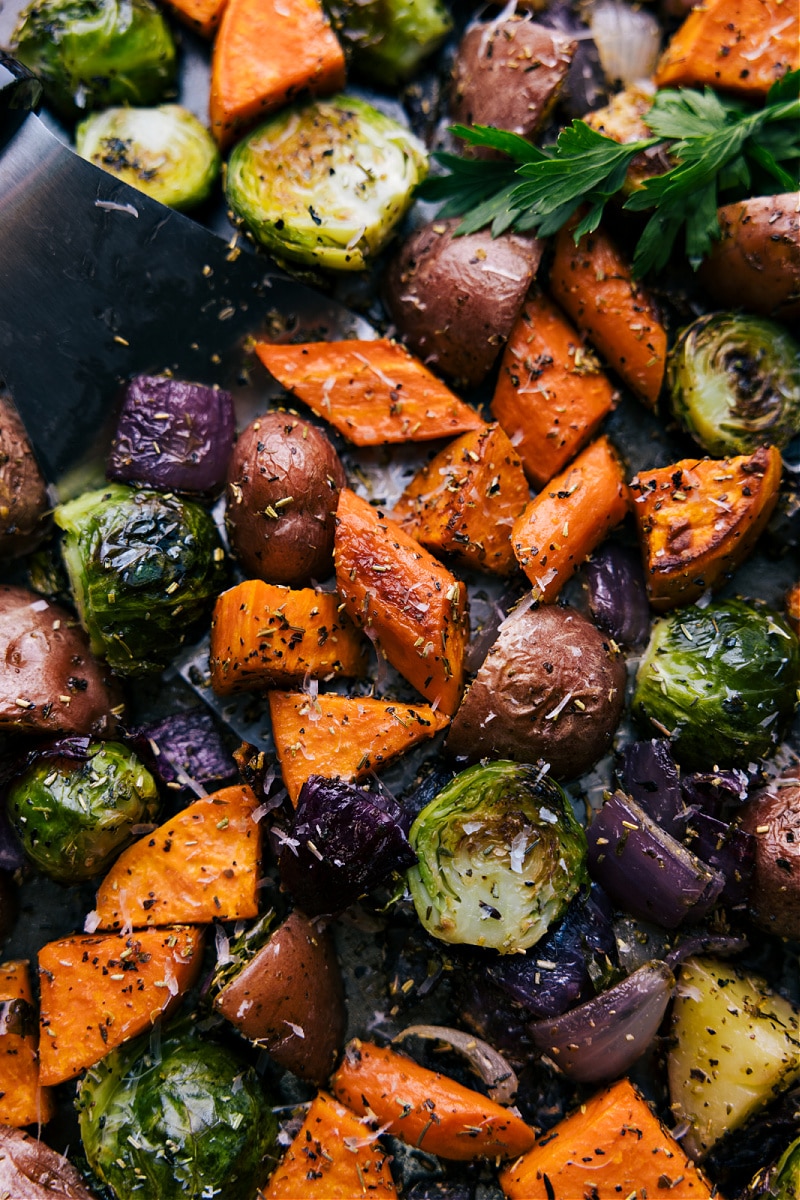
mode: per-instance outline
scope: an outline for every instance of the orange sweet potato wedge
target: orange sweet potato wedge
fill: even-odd
[[[371,1121],[360,1118],[326,1092],[320,1092],[312,1102],[305,1119],[281,1163],[260,1195],[266,1200],[349,1200],[364,1196],[396,1200],[397,1192],[390,1172],[388,1152],[372,1134]]]
[[[413,706],[364,697],[324,696],[274,691],[268,695],[273,735],[285,785],[292,801],[296,805],[303,784],[311,774],[351,781],[357,781],[386,766],[414,746],[432,737],[449,724],[449,719],[426,705]]]
[[[642,472],[630,484],[634,515],[638,525],[650,603],[658,612],[695,601],[707,588],[721,585],[749,554],[765,526],[777,502],[782,470],[781,453],[774,447],[763,446],[752,455],[719,460],[683,460],[671,466]]]
[[[159,1017],[170,1014],[196,979],[202,960],[202,931],[184,926],[126,934],[78,935],[46,944],[39,952],[39,969],[41,993],[40,1076],[42,1084],[56,1084],[71,1078],[100,1059],[127,1040],[149,1029]]]
[[[531,581],[536,597],[545,603],[554,600],[565,583],[613,528],[623,520],[628,510],[629,496],[621,465],[608,439],[602,436],[584,450],[562,474],[554,478],[529,504],[515,523],[512,534],[512,542],[517,559]]]
[[[591,1195],[594,1200],[643,1200],[662,1196],[677,1200],[694,1200],[714,1194],[702,1175],[656,1118],[639,1092],[624,1078],[583,1105],[539,1139],[535,1147],[501,1172],[500,1183],[508,1200],[574,1200]]]
[[[252,817],[258,802],[249,787],[231,786],[195,802],[123,852],[104,879],[98,891],[96,909],[100,929],[117,929],[127,926],[137,929],[152,926],[246,919],[258,916],[257,882],[261,852],[261,827]]]
[[[604,418],[612,409],[615,397],[614,389],[591,352],[587,351],[580,336],[559,309],[539,289],[533,288],[527,299],[506,346],[491,407],[494,415],[511,440],[521,459],[527,477],[535,487],[541,487],[563,468],[594,435]]]
[[[396,523],[346,487],[340,493],[336,516],[335,561],[337,587],[348,613],[355,622],[373,633],[385,657],[405,678],[444,713],[451,716],[459,702],[464,682],[464,658],[469,632],[466,587]]]
[[[372,341],[351,340],[288,345],[256,344],[257,355],[280,384],[309,406],[315,414],[331,423],[344,437],[359,447],[401,442],[431,440],[481,428],[484,423],[476,411],[463,402],[420,361],[395,341],[381,339]]]
[[[255,122],[289,103],[302,94],[325,95],[339,90],[345,84],[345,65],[343,51],[318,0],[228,0],[221,19],[213,50],[210,101],[211,130],[220,147],[226,148]]]
[[[642,286],[633,280],[630,266],[602,229],[584,237],[575,245],[572,231],[576,222],[573,218],[555,237],[555,250],[550,279],[553,296],[575,324],[588,338],[618,375],[647,406],[655,408],[663,382],[666,360],[667,337],[653,302]]]
[[[26,960],[15,960],[0,964],[0,1124],[19,1128],[34,1124],[45,1124],[53,1115],[53,1102],[50,1090],[41,1086],[38,1051],[38,1028],[31,984],[29,964]]]
[[[785,601],[785,609],[787,618],[798,637],[800,637],[800,582],[793,585],[786,594]]]
[[[207,38],[212,38],[218,26],[227,0],[164,0],[168,8],[182,21],[200,35]]]
[[[705,85],[755,100],[765,96],[771,86],[789,70],[796,70],[800,64],[800,9],[794,0],[707,0],[693,9],[671,40],[657,67],[655,81],[659,88],[686,86],[695,88]]]
[[[216,694],[224,695],[253,689],[299,685],[307,678],[361,677],[366,671],[366,641],[344,612],[339,611],[341,603],[337,594],[319,592],[311,588],[295,589],[252,579],[226,591],[217,600],[212,618],[210,655],[211,685]]]
[[[512,1158],[524,1153],[534,1145],[535,1133],[520,1117],[483,1095],[456,1082],[448,1077],[422,1067],[406,1056],[370,1043],[355,1040],[346,1048],[344,1060],[332,1079],[332,1089],[339,1100],[358,1114],[374,1113],[381,1127],[386,1126],[393,1135],[413,1146],[448,1159]]]
[[[393,517],[403,529],[434,554],[449,554],[453,560],[469,568],[507,575],[517,567],[511,544],[512,524],[529,500],[529,490],[519,457],[508,438],[498,424],[463,434],[446,447],[412,478],[394,509]]]

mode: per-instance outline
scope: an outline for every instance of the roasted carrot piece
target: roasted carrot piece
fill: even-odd
[[[259,688],[298,685],[306,678],[359,677],[366,671],[365,641],[345,613],[339,612],[340,602],[338,594],[319,592],[311,588],[296,589],[252,579],[226,591],[217,600],[212,618],[210,658],[211,684],[215,692],[222,695]]]
[[[692,11],[671,40],[657,67],[655,81],[659,88],[683,86],[694,87],[706,85],[753,99],[765,96],[770,87],[788,71],[800,67],[800,10],[793,0],[707,0]]]
[[[261,851],[261,826],[252,817],[258,802],[249,787],[231,786],[191,804],[166,823],[128,848],[116,861],[99,888],[96,908],[100,929],[139,928],[162,925],[246,919],[258,916],[257,880]]]
[[[529,491],[520,460],[511,443],[498,424],[463,434],[444,449],[412,479],[394,509],[393,517],[403,529],[433,553],[447,553],[464,566],[507,576],[517,566],[511,545],[512,524],[529,499]]]
[[[333,1077],[332,1089],[337,1098],[358,1114],[373,1113],[381,1126],[387,1126],[392,1134],[411,1145],[448,1159],[461,1160],[518,1156],[531,1148],[535,1139],[534,1131],[514,1113],[479,1093],[460,1084],[448,1077],[422,1067],[406,1056],[356,1039],[346,1048],[343,1062]]]
[[[553,601],[565,583],[614,526],[623,520],[628,508],[628,491],[619,460],[607,438],[601,437],[586,448],[562,474],[553,479],[529,504],[515,523],[512,534],[512,541],[517,559],[534,586],[536,597],[545,602]]]
[[[394,522],[346,487],[340,493],[336,516],[335,559],[337,587],[350,617],[358,624],[372,631],[385,657],[409,682],[446,714],[450,715],[458,705],[463,685],[465,651],[469,633],[466,587]]]
[[[590,1195],[596,1200],[650,1200],[661,1195],[680,1200],[712,1196],[712,1190],[690,1159],[655,1117],[644,1099],[627,1079],[598,1094],[542,1137],[534,1148],[501,1172],[500,1183],[508,1200],[571,1200]]]
[[[49,1089],[41,1086],[38,1053],[38,1031],[30,978],[29,963],[25,960],[15,960],[0,964],[0,1124],[15,1127],[46,1123],[53,1116],[53,1101]]]
[[[633,280],[630,267],[607,235],[601,230],[583,237],[576,246],[573,239],[574,220],[563,227],[555,237],[555,251],[550,278],[553,295],[575,324],[589,339],[626,384],[650,407],[656,407],[664,376],[667,344],[666,332],[646,291]]]
[[[722,584],[751,551],[777,502],[782,469],[781,455],[777,448],[762,446],[752,455],[719,460],[683,460],[671,466],[642,472],[630,484],[634,515],[638,525],[650,603],[658,612],[696,600],[707,588]]]
[[[449,723],[448,718],[426,705],[413,706],[364,697],[349,698],[337,695],[313,695],[274,691],[269,696],[273,736],[287,792],[295,805],[305,780],[313,774],[350,781],[357,781],[386,766],[415,745],[432,737]]]
[[[351,340],[288,345],[256,344],[256,350],[263,363],[280,384],[308,405],[316,415],[327,420],[346,438],[357,446],[375,446],[389,443],[432,440],[483,427],[484,423],[476,411],[463,402],[402,345],[386,339],[370,341]]]
[[[594,357],[584,346],[580,336],[561,312],[539,289],[535,288],[530,292],[506,346],[491,407],[491,411],[514,444],[527,476],[534,486],[541,487],[563,468],[594,435],[603,419],[613,407],[615,395],[613,387]]]
[[[316,95],[330,94],[343,87],[345,82],[345,63],[341,47],[318,0],[227,0],[213,48],[210,101],[211,130],[221,147],[226,147],[239,137],[247,127],[306,92]]]
[[[182,926],[127,934],[77,935],[46,944],[38,953],[41,994],[40,1076],[42,1084],[57,1084],[75,1076],[127,1040],[149,1029],[156,1019],[171,1012],[196,979],[202,960],[202,931]]]
[[[304,1122],[290,1146],[283,1160],[260,1195],[266,1200],[347,1200],[363,1196],[373,1196],[396,1200],[397,1193],[389,1168],[387,1151],[372,1134],[369,1122],[359,1117],[327,1093],[321,1091],[312,1102]]]
[[[186,24],[202,36],[208,38],[213,36],[219,24],[226,0],[165,0],[168,8]]]

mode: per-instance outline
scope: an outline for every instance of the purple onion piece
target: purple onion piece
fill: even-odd
[[[746,938],[739,936],[718,935],[707,931],[702,931],[688,936],[675,945],[671,951],[665,955],[665,962],[674,971],[685,959],[698,955],[726,956],[743,952],[749,946]]]
[[[206,710],[198,708],[172,714],[158,722],[139,727],[128,736],[128,742],[159,782],[175,793],[213,791],[236,778],[237,768],[232,754],[226,745],[211,715]]]
[[[512,1000],[508,994],[490,981],[474,962],[468,962],[459,974],[456,993],[458,1018],[476,1033],[506,1054],[516,1066],[521,1066],[532,1054],[534,1049],[528,1030],[530,1022],[530,1012]]]
[[[744,903],[748,896],[755,865],[756,839],[752,834],[738,827],[719,820],[706,812],[694,810],[687,814],[682,841],[696,856],[722,874],[725,879],[725,886],[720,896],[721,901],[732,905]]]
[[[624,646],[643,645],[649,635],[650,613],[642,567],[638,557],[626,547],[616,543],[604,543],[594,554],[583,570],[588,588],[589,606],[596,624],[611,635],[614,640]]]
[[[620,983],[584,1004],[553,1020],[531,1023],[529,1030],[539,1050],[548,1055],[563,1073],[577,1082],[593,1083],[616,1078],[625,1073],[648,1048],[656,1034],[675,986],[674,976],[666,962],[654,961],[644,965]]]
[[[0,807],[0,871],[14,872],[21,869],[24,865],[26,860],[21,846],[9,822],[4,803]]]
[[[673,835],[680,836],[683,829],[681,818],[685,811],[678,769],[672,756],[668,739],[652,739],[630,743],[624,748],[621,772],[621,781],[623,788],[645,811],[656,823]]]
[[[305,914],[310,917],[341,912],[362,895],[387,879],[393,871],[404,871],[416,861],[402,826],[403,811],[400,805],[390,795],[367,791],[341,781],[312,775],[303,786],[288,839],[284,839],[279,858],[279,867],[282,883]]]
[[[669,930],[683,923],[701,920],[718,899],[725,885],[725,877],[704,863],[653,821],[640,806],[620,792],[616,792],[606,802],[587,831],[589,872],[619,907],[639,918],[657,923]]]
[[[716,817],[721,818],[727,809],[740,807],[747,802],[750,783],[748,775],[741,769],[732,769],[724,771],[691,773],[681,778],[681,790],[685,804],[689,807],[705,811]]]
[[[235,421],[232,397],[229,392],[200,384],[180,381],[164,376],[138,376],[127,385],[107,469],[108,478],[127,483],[134,483],[158,489],[199,494],[213,493],[223,487],[235,437]]]

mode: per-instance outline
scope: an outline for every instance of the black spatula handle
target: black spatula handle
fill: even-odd
[[[0,50],[0,148],[4,144],[27,114],[38,106],[42,93],[42,85],[38,78],[11,56]]]

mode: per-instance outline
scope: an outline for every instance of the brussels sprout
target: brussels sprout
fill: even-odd
[[[419,919],[428,932],[443,941],[494,948],[502,953],[517,953],[537,943],[586,881],[586,838],[560,786],[534,766],[502,760],[472,767],[456,776],[415,819],[408,838],[419,862],[408,871],[408,882]]]
[[[733,600],[709,605],[703,609],[692,605],[656,622],[638,672],[632,708],[645,727],[670,737],[675,757],[684,764],[696,767],[743,765],[772,751],[794,707],[800,658],[797,638],[780,615]]]
[[[176,71],[176,47],[166,21],[152,0],[35,0],[21,15],[11,39],[15,56],[41,78],[48,102],[67,119],[73,119],[83,112],[115,104],[151,104],[163,99],[174,80]]]
[[[126,1044],[93,1067],[82,1081],[77,1099],[83,1148],[92,1169],[120,1200],[154,1197],[167,1200],[225,1195],[226,1200],[250,1200],[266,1172],[264,1161],[274,1150],[278,1124],[255,1072],[229,1050],[204,1040],[185,1028],[163,1037],[159,1048],[147,1036]]]
[[[780,324],[750,315],[719,313],[702,317],[685,329],[668,358],[668,379],[674,415],[705,450],[715,457],[750,454],[765,442],[783,448],[800,429],[800,346]]]
[[[175,103],[152,108],[115,107],[94,114],[79,124],[76,130],[76,150],[82,157],[164,204],[180,210],[191,208],[207,199],[220,170],[219,153],[210,133],[191,112]]]
[[[787,1148],[777,1161],[769,1166],[765,1171],[760,1171],[747,1189],[746,1200],[796,1200],[800,1193],[800,1138],[796,1138]]]
[[[27,854],[45,874],[60,882],[71,883],[91,878],[104,870],[115,856],[132,840],[133,826],[152,820],[157,814],[159,802],[155,781],[136,756],[120,743],[90,743],[84,758],[43,756],[11,785],[8,795],[8,811],[11,822]]]
[[[353,65],[359,72],[384,86],[396,84],[411,77],[424,59],[440,45],[452,28],[452,17],[439,0],[328,0],[324,4],[334,29],[343,45],[351,51]]]
[[[127,675],[161,670],[172,658],[225,585],[224,555],[213,519],[201,506],[179,498],[111,483],[106,488],[84,494],[54,510],[55,523],[65,532],[62,551],[74,599],[94,652],[105,657],[112,668]]]
[[[226,196],[236,216],[266,248],[280,258],[331,269],[363,270],[383,245],[411,203],[413,188],[427,174],[426,150],[411,132],[364,102],[353,97],[339,96],[286,110],[259,127],[233,149],[227,168]]]

